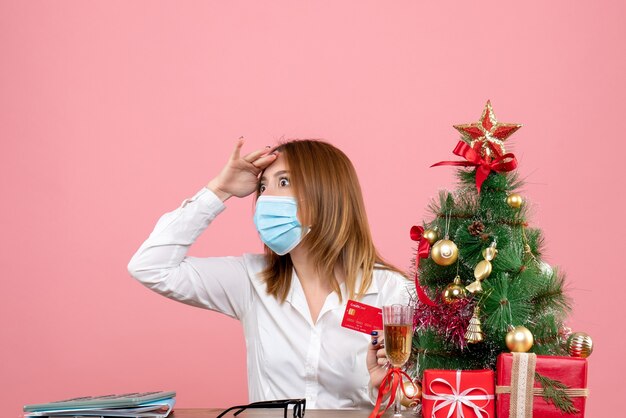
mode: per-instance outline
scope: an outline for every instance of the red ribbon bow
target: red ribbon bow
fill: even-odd
[[[406,398],[411,399],[416,395],[411,396],[406,393],[404,386],[402,384],[402,377],[405,376],[408,380],[412,382],[412,380],[409,375],[400,369],[394,367],[389,369],[386,375],[383,379],[380,386],[375,406],[369,418],[378,418],[384,414],[391,405],[393,405],[399,386]],[[391,394],[389,400],[385,408],[381,409],[383,400],[387,393]]]
[[[488,176],[491,171],[500,172],[506,172],[514,170],[517,166],[517,161],[513,153],[507,153],[492,160],[489,158],[485,159],[481,157],[479,153],[470,146],[465,141],[459,141],[453,151],[453,153],[466,159],[468,161],[443,161],[432,165],[431,167],[442,166],[477,166],[476,177],[476,184],[479,194],[481,189],[481,185]]]
[[[424,228],[420,226],[413,226],[410,231],[410,236],[413,241],[418,241],[418,246],[415,263],[415,279],[416,291],[419,301],[429,306],[435,307],[437,304],[431,300],[419,283],[419,262],[421,258],[427,258],[430,250],[430,244],[427,240],[423,238]]]

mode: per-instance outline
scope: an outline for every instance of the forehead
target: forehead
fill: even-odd
[[[275,174],[279,172],[288,171],[288,167],[285,158],[282,154],[278,154],[277,159],[269,166],[265,169],[260,179],[268,179],[274,177]]]

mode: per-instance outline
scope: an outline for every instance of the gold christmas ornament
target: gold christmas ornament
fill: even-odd
[[[464,336],[465,339],[468,343],[473,344],[482,342],[484,338],[481,327],[481,322],[479,316],[480,311],[479,307],[475,307],[473,315],[470,320],[468,328]]]
[[[481,281],[477,279],[478,280],[476,280],[468,285],[465,289],[469,292],[473,294],[477,292],[482,292],[482,288]]]
[[[402,392],[401,405],[407,408],[412,408],[421,402],[422,390],[420,384],[416,382],[407,381],[403,383],[404,391],[408,395],[413,398],[406,397]]]
[[[530,350],[533,346],[534,340],[532,333],[524,326],[520,326],[514,327],[510,326],[509,329],[510,329],[505,338],[506,345],[510,351],[515,352],[526,352]]]
[[[518,209],[522,206],[523,202],[523,200],[522,196],[516,193],[512,193],[514,194],[511,194],[507,197],[506,202],[511,208]]]
[[[498,252],[494,245],[493,245],[483,249],[482,254],[484,259],[488,261],[492,261],[494,259]]]
[[[438,238],[438,234],[436,228],[434,229],[428,229],[424,231],[422,236],[425,239],[432,245],[436,242]]]
[[[445,303],[450,304],[455,302],[464,298],[466,294],[465,290],[461,284],[460,276],[457,275],[452,283],[447,286],[444,290],[442,296]]]
[[[436,242],[433,246],[431,250],[431,257],[436,264],[443,266],[448,266],[452,264],[457,261],[458,255],[458,249],[455,243],[448,239],[443,239]]]
[[[593,348],[593,343],[591,337],[587,334],[583,332],[575,332],[570,335],[567,341],[567,349],[571,357],[587,358],[592,354]]]
[[[474,270],[474,275],[476,280],[467,286],[466,285],[466,290],[471,293],[481,292],[482,288],[481,281],[487,278],[491,274],[492,268],[490,261],[486,260],[481,260],[476,266]]]
[[[490,261],[486,260],[481,260],[476,266],[474,270],[474,276],[476,280],[481,280],[481,281],[487,278],[491,274],[492,270],[492,265]]]
[[[482,253],[484,260],[481,260],[475,267],[474,272],[474,276],[476,280],[466,287],[466,290],[472,293],[481,292],[482,288],[481,281],[482,281],[489,277],[492,271],[492,266],[491,262],[496,256],[498,252],[496,248],[496,244],[494,241],[489,247],[483,249]]]

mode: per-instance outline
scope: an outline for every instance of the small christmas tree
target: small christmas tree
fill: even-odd
[[[478,123],[454,126],[463,136],[453,152],[465,160],[440,162],[434,166],[450,165],[463,167],[458,170],[459,186],[454,192],[442,192],[428,207],[434,218],[411,230],[412,238],[419,242],[416,257],[416,278],[417,302],[413,360],[417,362],[417,374],[420,379],[424,369],[495,369],[497,354],[510,351],[530,351],[538,354],[567,355],[563,344],[568,331],[563,322],[570,309],[570,304],[564,293],[564,275],[542,261],[543,238],[540,230],[529,226],[527,219],[528,206],[518,191],[522,184],[514,170],[517,165],[515,156],[505,151],[505,142],[521,125],[499,123],[488,101]]]

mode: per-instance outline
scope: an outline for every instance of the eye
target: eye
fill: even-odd
[[[279,179],[279,183],[280,187],[286,187],[290,185],[289,179],[285,177],[283,177]]]
[[[263,193],[266,189],[266,186],[264,184],[260,184],[259,189],[259,193]]]

